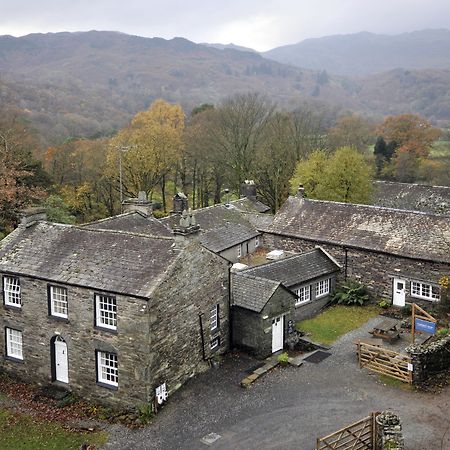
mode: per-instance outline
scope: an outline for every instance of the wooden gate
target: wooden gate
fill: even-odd
[[[316,450],[351,450],[349,449],[358,450],[374,449],[376,436],[375,425],[375,418],[380,413],[372,413],[371,415],[359,421],[345,427],[327,436],[317,439]]]
[[[412,361],[410,357],[387,349],[362,342],[357,342],[357,351],[360,369],[364,367],[376,372],[399,380],[411,384],[413,380]]]

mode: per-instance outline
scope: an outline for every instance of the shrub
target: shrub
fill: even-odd
[[[352,280],[347,280],[347,281],[339,285],[336,290],[332,297],[332,302],[334,303],[346,305],[350,306],[352,305],[361,306],[369,300],[369,296],[365,287],[361,284],[356,281]]]
[[[438,330],[437,329],[436,335],[437,333],[437,336],[441,337],[445,336],[450,333],[450,329],[448,328],[442,328]]]
[[[381,300],[378,304],[378,306],[382,308],[383,309],[387,309],[389,307],[390,303],[385,300]]]
[[[285,365],[288,364],[289,357],[287,352],[282,352],[278,357],[278,361],[281,365]]]

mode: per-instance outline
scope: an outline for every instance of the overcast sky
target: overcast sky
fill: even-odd
[[[450,28],[450,0],[219,0],[24,0],[0,0],[0,35],[9,34],[16,36],[37,32],[104,30],[113,30],[141,36],[171,38],[179,35],[195,42],[230,43],[246,46],[262,51],[278,46],[298,42],[304,39],[335,34],[344,34],[362,31],[391,34],[431,28]]]

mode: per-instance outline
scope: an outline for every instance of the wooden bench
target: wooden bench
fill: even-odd
[[[373,328],[374,329],[368,333],[372,334],[375,337],[391,342],[392,341],[400,338],[400,333],[397,328],[398,324],[398,321],[394,319],[385,319]]]

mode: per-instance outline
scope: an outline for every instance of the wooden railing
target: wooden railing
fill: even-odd
[[[407,383],[412,384],[413,380],[413,369],[411,357],[387,349],[362,342],[357,342],[357,351],[360,368],[367,368],[378,373],[394,378]]]

